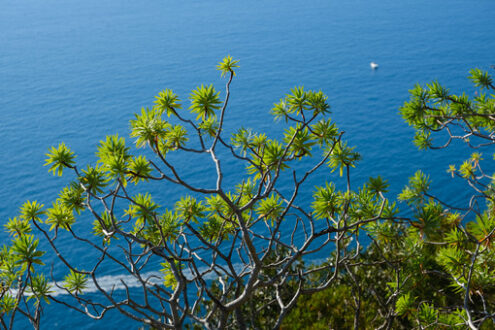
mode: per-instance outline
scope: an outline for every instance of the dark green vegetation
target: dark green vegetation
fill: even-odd
[[[489,73],[472,69],[470,78],[479,89],[479,96],[454,95],[437,83],[411,90],[411,98],[400,110],[405,120],[416,129],[415,143],[422,149],[446,147],[457,138],[478,151],[465,161],[458,160],[447,170],[474,191],[464,205],[451,205],[430,194],[432,183],[426,174],[419,172],[413,175],[395,203],[385,197],[388,185],[382,177],[372,178],[359,188],[351,186],[351,169],[359,164],[360,154],[344,141],[344,135],[328,117],[330,108],[324,93],[296,87],[272,108],[272,114],[285,126],[282,138],[278,140],[242,127],[226,138],[223,125],[237,62],[228,56],[217,67],[228,80],[223,101],[212,85],[197,87],[190,95],[189,111],[182,110],[183,103],[171,89],[160,92],[152,108],[145,108],[131,120],[131,135],[137,147],[148,151],[135,154],[122,136],[107,136],[97,148],[97,164],[79,165],[74,152],[63,143],[48,152],[46,164],[55,176],[72,170],[75,179],[66,186],[50,207],[30,200],[21,207],[19,216],[8,220],[5,228],[13,238],[0,250],[0,326],[11,329],[17,320],[24,317],[37,329],[43,321],[43,305],[50,302],[74,309],[97,320],[113,309],[152,328],[337,328],[493,328],[495,315],[495,266],[493,240],[495,226],[493,177],[483,171],[483,151],[495,143],[495,89]],[[174,166],[175,153],[202,162],[207,158],[212,164],[204,168],[216,179],[210,186],[201,186],[182,175],[184,169]],[[132,192],[144,180],[167,189],[183,188],[189,193],[177,197],[174,206],[167,209],[157,204],[151,194]],[[94,250],[99,255],[90,268],[83,268],[64,257],[67,248],[58,238],[63,236]],[[112,290],[101,285],[99,278],[103,264],[135,278],[140,289]],[[309,197],[302,195],[300,188],[315,171],[326,166],[344,178],[343,188],[332,182],[322,182]],[[39,238],[46,240],[68,272],[63,280],[55,285],[38,246]],[[234,189],[225,189],[222,161],[229,156],[245,166]],[[329,257],[324,263],[316,265],[309,262],[313,255],[323,251]],[[83,219],[93,221],[93,232],[81,231],[76,223]],[[432,136],[444,132],[447,137],[446,144],[436,147]],[[54,285],[66,294],[64,298],[53,295]],[[95,286],[98,294],[84,294],[89,285]],[[311,207],[303,204],[308,198],[312,200]],[[362,246],[363,237],[371,243]]]
[[[364,227],[363,233],[372,239],[371,244],[359,254],[354,266],[342,271],[339,279],[331,289],[300,299],[296,307],[285,321],[286,328],[304,328],[311,324],[311,329],[344,328],[403,328],[426,328],[495,329],[495,269],[494,238],[495,224],[494,177],[484,172],[481,165],[483,158],[481,151],[486,150],[489,162],[495,155],[490,154],[490,148],[495,142],[495,105],[493,81],[489,73],[471,69],[470,79],[479,90],[478,96],[471,98],[465,94],[453,95],[446,88],[435,82],[424,87],[417,85],[410,91],[411,99],[399,110],[405,120],[416,129],[415,144],[421,149],[445,148],[454,140],[460,140],[476,150],[468,160],[455,159],[447,171],[454,177],[465,181],[467,189],[472,189],[472,197],[462,205],[449,205],[430,194],[430,189],[434,184],[425,173],[417,171],[397,198],[414,212],[414,217],[389,221],[377,221]],[[440,132],[446,133],[445,143],[439,146],[434,144],[432,136]]]

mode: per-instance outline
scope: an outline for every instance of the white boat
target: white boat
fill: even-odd
[[[378,68],[379,66],[377,63],[373,62],[371,62],[370,65],[371,69],[374,70]]]

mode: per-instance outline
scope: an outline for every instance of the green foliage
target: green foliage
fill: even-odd
[[[148,177],[150,176],[152,171],[151,166],[145,156],[141,155],[140,156],[132,158],[129,163],[129,169],[128,167],[130,181],[137,184],[141,181],[148,181]]]
[[[182,224],[177,215],[171,211],[167,210],[164,214],[161,215],[159,222],[160,228],[155,229],[155,234],[160,234],[167,240],[171,242],[175,240],[180,232],[180,228]]]
[[[291,90],[291,94],[287,94],[287,101],[289,108],[289,112],[292,113],[300,114],[303,110],[307,110],[308,109],[310,104],[308,98],[308,94],[304,91],[304,87],[302,86],[298,86],[300,87],[295,87]]]
[[[20,268],[23,266],[21,261],[19,263],[19,256],[14,254],[12,248],[6,245],[2,245],[0,252],[0,276],[1,292],[7,292],[14,282],[23,272]]]
[[[386,180],[382,179],[380,175],[375,178],[371,177],[369,179],[368,188],[372,193],[377,195],[380,193],[387,193],[389,185]]]
[[[469,79],[473,82],[476,87],[481,87],[487,89],[494,89],[493,84],[493,80],[491,76],[487,72],[476,68],[477,69],[471,69]]]
[[[380,213],[382,201],[374,192],[369,189],[367,185],[365,185],[359,189],[351,195],[350,205],[349,208],[349,212],[355,219],[360,220],[364,220],[369,218],[373,218],[375,215]],[[384,206],[388,206],[387,202],[385,202]],[[392,212],[394,210],[389,210]]]
[[[83,272],[78,271],[75,269],[71,269],[69,274],[65,276],[63,286],[70,292],[76,295],[82,294],[85,288],[86,289],[87,288],[87,284],[88,280]]]
[[[180,99],[171,89],[166,89],[159,92],[159,96],[155,96],[156,99],[154,103],[155,103],[154,109],[159,110],[161,115],[164,111],[170,117],[171,114],[176,114],[176,109],[181,109]],[[131,123],[132,126],[132,120]]]
[[[218,122],[215,117],[211,117],[199,123],[198,127],[201,131],[202,135],[213,137],[216,135],[219,128],[219,126]]]
[[[16,237],[12,243],[12,253],[15,258],[17,263],[26,263],[29,268],[34,264],[42,265],[44,264],[40,259],[44,254],[44,252],[37,249],[39,243],[39,239],[35,239],[33,235],[23,235]]]
[[[322,119],[311,126],[311,129],[317,142],[320,146],[328,144],[334,140],[338,135],[338,129],[334,122],[333,124],[330,119]]]
[[[291,88],[291,94],[287,94],[285,98],[280,100],[280,102],[275,104],[271,111],[272,115],[277,119],[283,119],[287,122],[297,116],[303,117],[310,114],[314,119],[317,115],[323,115],[329,113],[330,107],[327,102],[328,98],[322,91],[314,92],[316,91],[305,91],[303,86]]]
[[[49,303],[48,294],[51,293],[50,289],[50,285],[47,280],[43,274],[37,274],[31,277],[30,286],[28,292],[30,295],[27,300],[35,299],[35,304],[40,304],[42,299],[45,303]]]
[[[476,136],[486,139],[495,127],[495,123],[489,115],[494,113],[495,105],[494,96],[488,97],[482,93],[472,98],[465,94],[455,95],[436,81],[423,87],[417,84],[410,92],[411,98],[400,109],[401,114],[408,124],[412,126],[417,130],[414,142],[421,149],[434,148],[433,141],[430,134],[444,130],[449,134],[448,145],[452,139],[460,139],[469,144],[468,136],[456,135],[452,130],[457,125],[463,128],[465,132],[472,132]],[[471,69],[469,78],[477,88],[495,90],[492,77],[488,72],[477,69]],[[445,129],[449,126],[454,127],[448,131]]]
[[[151,109],[143,107],[130,122],[131,134],[138,148],[148,147],[148,153],[133,155],[124,138],[109,134],[97,147],[97,164],[78,168],[74,153],[63,143],[49,149],[46,162],[51,173],[61,176],[66,168],[73,171],[77,178],[64,187],[49,209],[36,201],[23,203],[18,217],[11,218],[3,225],[11,240],[0,248],[0,321],[17,311],[35,325],[44,304],[54,300],[49,283],[42,270],[44,251],[38,250],[40,231],[54,248],[61,228],[67,230],[68,237],[86,243],[101,254],[91,272],[79,271],[63,259],[70,270],[62,285],[76,302],[101,317],[109,309],[119,309],[132,318],[141,318],[152,327],[174,326],[183,328],[185,319],[210,328],[272,328],[281,320],[283,329],[372,328],[406,329],[415,328],[465,328],[473,322],[477,328],[494,328],[489,316],[495,309],[495,248],[495,178],[485,173],[482,152],[476,152],[459,165],[451,165],[446,172],[474,189],[473,198],[463,207],[454,207],[431,194],[433,184],[426,173],[416,171],[395,201],[385,198],[390,184],[379,175],[356,187],[350,184],[350,168],[356,166],[362,156],[343,140],[343,134],[327,115],[331,110],[324,92],[295,87],[270,109],[274,118],[285,122],[280,140],[241,126],[228,138],[222,135],[230,84],[240,63],[229,55],[216,68],[228,78],[226,98],[223,103],[213,85],[198,87],[190,93],[190,115],[176,112],[182,107],[179,97],[170,88],[159,92]],[[416,85],[410,92],[411,97],[399,111],[416,132],[413,141],[421,150],[447,147],[453,139],[461,139],[470,147],[483,148],[494,143],[495,108],[493,79],[489,73],[474,68],[469,79],[482,90],[474,99],[464,93],[456,95],[436,81],[424,86]],[[113,291],[104,293],[110,302],[107,307],[84,293],[100,264],[107,261],[134,276],[146,296],[143,301],[128,295],[124,301],[114,301]],[[209,156],[212,160],[217,173],[215,187],[200,187],[182,175],[183,168],[174,166],[172,154]],[[128,181],[138,185],[145,181],[167,183],[188,191],[168,202],[170,209],[161,208],[143,186],[127,186]],[[307,177],[325,165],[345,177],[334,182],[326,181],[314,188],[311,201],[301,193]],[[232,155],[248,172],[229,176],[235,183],[224,184],[223,164],[224,154]],[[74,233],[72,226],[84,210],[93,224],[92,233]],[[301,175],[296,170],[309,162],[300,161],[319,155],[323,155]],[[434,136],[443,131],[449,134],[445,146],[435,146]],[[308,265],[307,261],[315,251],[327,256],[324,261]],[[293,191],[286,194],[287,182],[294,182]],[[57,249],[57,257],[63,258],[65,246]]]
[[[248,150],[252,147],[254,147],[253,140],[254,137],[252,133],[249,129],[244,128],[240,128],[236,133],[232,134],[231,138],[231,142],[233,146],[241,150],[244,156]]]
[[[288,160],[286,157],[286,152],[283,145],[276,140],[267,139],[267,141],[264,136],[258,136],[260,135],[254,137],[251,150],[252,149],[256,148],[257,150],[251,153],[251,164],[247,168],[249,174],[254,174],[254,179],[258,179],[275,174],[275,172],[289,168],[289,166],[284,162]],[[263,151],[260,157],[258,151]]]
[[[64,188],[59,195],[59,200],[61,205],[62,205],[70,210],[75,211],[79,215],[86,208],[85,201],[86,197],[84,189],[81,185],[76,182],[72,182],[69,186]]]
[[[64,144],[66,143],[60,143],[57,148],[53,147],[51,148],[49,153],[46,154],[47,158],[44,166],[50,165],[49,171],[55,175],[62,176],[64,168],[71,168],[75,163],[74,161],[75,157],[74,153]]]
[[[313,195],[314,200],[312,204],[313,212],[317,219],[333,218],[336,213],[340,211],[342,204],[342,196],[340,192],[335,192],[335,184],[326,182],[325,187],[315,187],[317,189]]]
[[[0,299],[0,315],[8,314],[15,308],[16,304],[15,298],[10,294],[6,293],[3,293]]]
[[[421,150],[425,150],[432,147],[433,146],[433,142],[431,136],[429,132],[419,131],[417,131],[414,136],[413,143]]]
[[[400,316],[407,316],[413,312],[414,312],[415,308],[414,309],[415,302],[410,292],[409,292],[405,294],[401,296],[400,296],[396,303],[395,312]]]
[[[35,201],[32,202],[28,200],[23,205],[20,210],[21,215],[21,219],[25,220],[40,221],[40,216],[45,213],[41,209],[45,206]]]
[[[131,137],[137,138],[135,142],[137,147],[143,147],[147,145],[152,146],[156,146],[159,140],[163,138],[166,134],[167,129],[170,127],[170,124],[162,119],[161,115],[163,111],[167,111],[167,115],[173,108],[173,105],[177,105],[172,100],[171,103],[167,103],[156,107],[151,110],[143,107],[140,114],[135,114],[135,119],[130,121],[131,129]]]
[[[283,329],[318,329],[325,330],[330,328],[335,329],[341,329],[345,326],[352,328],[353,317],[352,312],[352,302],[350,298],[351,291],[349,287],[341,286],[335,286],[332,291],[328,290],[323,292],[316,293],[308,297],[303,297],[299,300],[298,305],[290,315],[284,320]],[[369,306],[371,310],[374,306]]]
[[[448,327],[453,329],[460,330],[465,328],[465,321],[467,318],[466,312],[464,310],[456,309],[455,312],[447,314],[441,314],[439,317],[439,324],[443,324],[448,326]],[[490,327],[491,326],[487,324],[489,329]]]
[[[183,126],[179,125],[174,125],[167,130],[164,143],[162,146],[162,149],[170,149],[175,150],[179,148],[183,147],[188,140],[187,136],[187,132]],[[163,148],[164,145],[165,148]]]
[[[280,199],[278,195],[272,194],[271,196],[261,201],[256,209],[256,211],[260,217],[264,218],[265,220],[269,220],[273,223],[280,220],[279,218],[282,214],[284,208]]]
[[[228,73],[230,73],[235,76],[235,72],[234,69],[239,67],[238,62],[239,64],[239,60],[235,60],[229,55],[223,59],[217,66],[217,70],[221,71],[221,75],[222,77]]]
[[[28,220],[25,220],[16,217],[9,219],[7,223],[4,226],[7,232],[11,235],[15,236],[19,236],[30,233],[32,229]]]
[[[211,242],[218,240],[228,240],[230,234],[234,233],[234,226],[232,223],[222,219],[223,218],[213,216],[208,218],[208,220],[204,221],[201,225],[199,231],[204,238]]]
[[[58,202],[55,202],[52,207],[46,210],[47,219],[46,219],[45,223],[51,225],[50,230],[61,228],[64,229],[69,230],[70,226],[75,223],[75,218],[72,209]]]
[[[346,142],[338,142],[334,147],[332,151],[328,162],[328,166],[332,169],[332,172],[339,168],[340,177],[343,175],[343,170],[349,167],[355,167],[356,163],[362,158],[359,153],[353,151],[356,147],[348,147]]]
[[[213,85],[206,86],[202,85],[193,90],[189,98],[191,100],[191,104],[190,108],[192,113],[197,113],[196,121],[201,118],[203,121],[215,116],[215,110],[220,109],[220,104],[222,103],[219,98],[219,92],[216,92]]]
[[[404,201],[411,205],[420,205],[425,200],[424,195],[429,189],[431,182],[429,179],[429,176],[425,175],[422,171],[417,171],[409,180],[409,184],[404,188],[398,198],[400,201]]]
[[[474,189],[473,197],[466,207],[455,208],[433,196],[429,189],[433,184],[426,173],[418,171],[413,175],[398,197],[399,201],[405,202],[412,210],[413,216],[395,218],[390,217],[391,221],[378,221],[367,224],[365,231],[373,241],[360,253],[354,268],[340,269],[340,279],[332,289],[300,299],[296,307],[285,321],[284,328],[305,328],[310,323],[312,328],[353,328],[358,321],[360,328],[383,328],[404,329],[417,328],[444,329],[448,328],[463,329],[468,328],[468,318],[476,328],[492,329],[495,325],[486,315],[486,311],[495,308],[495,283],[492,278],[495,271],[493,240],[495,229],[493,178],[482,170],[483,158],[481,152],[475,152],[459,166],[451,165],[447,171],[451,176],[463,179]],[[455,95],[436,81],[423,88],[418,84],[410,91],[411,99],[399,110],[405,120],[417,130],[413,142],[421,149],[439,148],[433,144],[433,135],[445,130],[449,135],[447,143],[440,148],[448,146],[453,139],[461,139],[471,147],[485,147],[492,144],[495,121],[489,114],[495,113],[493,95],[489,97],[482,93],[472,99],[467,94]],[[356,217],[376,206],[368,192],[375,196],[387,189],[380,178],[372,180],[359,191],[346,197]],[[323,218],[332,213],[339,213],[333,207],[339,204],[332,185],[325,188],[318,188],[313,205],[316,216]],[[470,77],[475,86],[494,91],[491,75],[478,69],[473,69]],[[333,159],[332,168],[345,168],[345,162]],[[385,207],[384,216],[397,214],[395,207]],[[329,308],[320,305],[313,307],[319,301],[327,303],[337,301]],[[470,135],[482,140],[479,144],[474,144]],[[359,301],[359,314],[352,313],[357,307]],[[338,310],[343,305],[346,311]]]
[[[110,179],[120,179],[121,183],[126,183],[127,166],[131,156],[129,153],[130,148],[125,146],[125,139],[116,135],[107,136],[105,141],[101,141],[96,154],[98,158],[98,163],[103,171],[106,172],[106,176]]]
[[[87,168],[82,170],[82,174],[79,179],[85,190],[89,191],[90,193],[95,194],[102,193],[104,188],[109,184],[109,180],[106,176],[101,166],[97,166],[93,167],[88,164]]]
[[[311,156],[311,147],[317,143],[312,140],[312,136],[310,136],[309,131],[307,127],[303,129],[300,125],[299,125],[295,127],[290,127],[286,131],[284,135],[284,143],[288,144],[292,141],[290,145],[289,151],[293,154],[295,158],[301,159],[305,155]]]
[[[172,266],[169,261],[164,263],[160,263],[160,264],[163,268],[159,270],[163,275],[163,284],[167,287],[173,289],[175,289],[177,285],[177,280],[174,274],[173,268],[180,269],[184,267],[178,262],[174,262]]]
[[[192,221],[197,222],[205,216],[205,209],[202,203],[203,202],[199,202],[194,198],[190,196],[183,197],[176,203],[175,208],[177,212],[177,216],[182,220],[186,222]]]
[[[434,307],[435,306],[425,303],[424,302],[419,309],[418,314],[419,321],[420,321],[423,327],[433,327],[437,320],[438,314],[437,316],[437,312]]]
[[[448,248],[443,248],[439,250],[436,258],[438,263],[453,274],[454,276],[459,277],[465,271],[465,267],[469,264],[469,260],[468,256],[465,252],[455,248],[447,247]]]
[[[127,214],[136,220],[136,225],[142,225],[148,221],[152,221],[155,215],[155,210],[159,209],[159,205],[152,200],[152,196],[148,193],[143,194],[139,194],[133,197],[133,202],[125,212]]]
[[[313,115],[315,116],[321,114],[326,114],[330,113],[330,107],[328,103],[327,104],[328,99],[328,95],[327,97],[321,90],[317,92],[311,91],[307,92],[307,97],[309,105],[310,105],[310,109],[313,109]]]
[[[111,238],[119,239],[114,235],[116,230],[121,230],[120,226],[117,220],[108,212],[103,212],[101,216],[97,218],[93,221],[93,234],[103,238],[103,244],[110,244]]]
[[[412,225],[416,228],[418,228],[422,235],[426,235],[426,237],[431,237],[435,235],[440,228],[443,218],[444,218],[443,209],[441,205],[434,202],[435,201],[430,200],[428,204],[423,205],[417,212],[415,216],[415,220],[411,221],[411,225]]]

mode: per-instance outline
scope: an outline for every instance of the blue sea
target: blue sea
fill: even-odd
[[[345,133],[344,137],[364,158],[352,172],[353,187],[361,185],[371,176],[381,175],[392,183],[388,197],[393,198],[417,169],[423,169],[433,180],[432,191],[453,204],[461,204],[470,190],[445,172],[448,164],[459,162],[471,152],[459,143],[446,150],[419,152],[412,143],[413,130],[399,117],[398,109],[408,98],[408,91],[416,84],[438,80],[452,91],[473,94],[475,90],[467,78],[469,69],[477,67],[488,71],[495,62],[495,4],[492,0],[466,1],[413,0],[285,1],[170,1],[166,0],[126,1],[0,0],[0,140],[3,148],[0,163],[0,224],[17,215],[19,206],[26,200],[36,200],[49,206],[70,177],[52,177],[43,165],[48,148],[63,141],[75,151],[80,165],[94,163],[97,143],[107,135],[118,133],[129,141],[129,121],[142,107],[151,106],[155,96],[161,89],[172,88],[186,104],[190,91],[200,84],[214,84],[223,93],[225,81],[215,69],[216,63],[229,54],[240,61],[241,66],[231,88],[231,100],[226,121],[228,130],[242,125],[277,137],[283,131],[284,122],[275,123],[268,112],[294,86],[320,90],[328,94],[332,112],[331,117]],[[51,303],[46,309],[42,329],[111,329],[134,328],[140,326],[114,312],[97,322]],[[175,160],[188,179],[199,184],[209,182],[203,167],[184,157]],[[98,256],[66,239],[67,259],[84,264],[95,261]],[[162,206],[172,206],[180,193],[172,187],[155,185],[149,187]],[[338,172],[332,173],[328,170],[319,171],[304,188],[309,200],[313,186],[338,179]],[[227,162],[227,184],[237,183],[244,171]],[[87,215],[80,218],[76,228],[80,232],[91,231],[91,220]],[[110,284],[119,274],[118,269],[103,269]],[[62,280],[66,270],[55,266],[53,272],[56,279]],[[379,70],[372,71],[369,65],[372,60],[379,64]],[[8,241],[8,236],[1,231],[0,242]],[[49,266],[55,258],[50,254],[47,258]],[[18,329],[28,325],[18,322]]]

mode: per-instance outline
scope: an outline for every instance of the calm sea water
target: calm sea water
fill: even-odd
[[[470,68],[477,67],[484,69],[495,63],[495,5],[492,0],[470,1],[383,0],[319,1],[157,1],[90,1],[76,2],[56,0],[34,1],[4,1],[0,2],[0,138],[2,145],[0,164],[0,224],[16,214],[19,206],[28,198],[49,205],[68,179],[50,176],[42,165],[48,147],[64,141],[75,150],[82,165],[94,161],[95,146],[105,135],[117,133],[128,137],[128,120],[143,106],[150,106],[157,91],[172,87],[184,100],[196,85],[214,83],[222,92],[224,83],[215,69],[215,64],[228,53],[241,60],[241,68],[232,86],[232,97],[226,124],[231,128],[241,124],[274,135],[280,134],[283,125],[274,125],[268,111],[292,86],[303,85],[309,89],[320,89],[329,95],[333,118],[346,133],[346,137],[362,154],[363,160],[353,174],[355,186],[372,176],[381,175],[392,182],[390,197],[399,191],[416,169],[424,169],[434,180],[434,191],[453,203],[462,201],[466,188],[455,183],[444,171],[454,158],[469,154],[462,145],[438,152],[418,152],[411,142],[412,132],[398,115],[398,109],[408,97],[408,90],[417,82],[423,83],[437,79],[454,91],[474,91],[466,77]],[[45,329],[74,327],[91,329],[137,327],[114,312],[97,324],[76,313],[68,312],[52,305],[44,311],[49,315],[42,324]],[[204,182],[201,167],[190,167],[190,159],[178,159],[191,181]],[[67,258],[84,263],[94,260],[97,256],[74,245]],[[177,198],[175,190],[151,187],[165,206]],[[307,186],[305,191],[309,193],[314,185],[337,176],[322,170]],[[91,221],[82,217],[78,230],[89,230]],[[369,64],[373,60],[381,65],[377,71],[370,71]],[[66,270],[54,268],[56,278],[62,278]],[[226,182],[234,182],[240,174],[232,172]],[[106,274],[117,275],[114,269],[105,269]],[[1,231],[0,242],[8,237]]]

